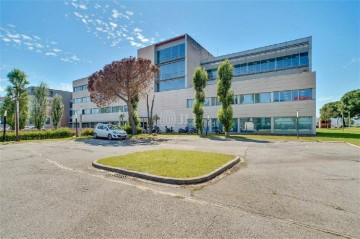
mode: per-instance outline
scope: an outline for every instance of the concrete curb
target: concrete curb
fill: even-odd
[[[163,183],[179,185],[183,185],[198,184],[206,182],[216,177],[227,170],[231,168],[235,165],[240,162],[244,162],[244,160],[239,157],[237,157],[224,165],[209,173],[205,175],[199,177],[191,178],[172,178],[159,176],[127,170],[121,168],[117,168],[100,164],[95,161],[92,164],[93,167],[114,172],[129,176],[135,177],[152,181]]]

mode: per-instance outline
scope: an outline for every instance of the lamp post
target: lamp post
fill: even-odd
[[[350,128],[351,123],[350,112],[351,111],[348,111],[349,119],[349,123],[348,127]]]
[[[15,98],[14,96],[15,102],[15,124],[16,136],[16,140],[17,142],[20,141],[19,136],[19,105],[18,96],[17,87],[13,87]]]
[[[77,113],[75,113],[75,119],[76,133],[76,137],[78,137],[78,126],[77,117]]]
[[[297,140],[299,137],[299,112],[297,109],[296,115],[297,119],[296,124],[297,136]]]
[[[3,142],[5,142],[6,136],[6,124],[7,110],[5,110],[4,113],[4,122],[3,137]]]
[[[207,118],[207,122],[206,135],[207,137],[209,124],[210,117],[208,114]]]

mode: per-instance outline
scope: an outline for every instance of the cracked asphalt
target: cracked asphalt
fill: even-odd
[[[4,144],[0,146],[0,238],[53,238],[57,237],[66,238],[210,238],[360,238],[360,149],[344,143],[324,143],[304,142],[215,140],[192,137],[174,137],[166,141],[154,142],[111,141],[95,139],[76,141],[69,140],[37,143]],[[91,166],[91,162],[103,157],[160,148],[184,149],[227,153],[242,156],[246,163],[238,165],[221,176],[205,184],[193,186],[172,186],[149,182],[96,169]]]

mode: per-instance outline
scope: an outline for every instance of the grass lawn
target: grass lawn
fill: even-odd
[[[300,136],[298,140],[296,136],[265,135],[233,135],[229,138],[236,139],[243,139],[266,140],[275,140],[298,141],[330,141],[347,142],[355,145],[360,146],[360,128],[345,128],[343,132],[343,129],[317,129],[317,133],[316,136]],[[224,136],[212,135],[208,137],[211,139],[222,138]]]
[[[97,161],[98,163],[109,166],[122,168],[128,170],[141,172],[160,176],[176,178],[190,178],[200,176],[209,173],[224,164],[235,158],[235,156],[216,153],[201,152],[197,151],[175,150],[152,150],[150,151],[139,152],[126,155],[117,156],[101,159]]]

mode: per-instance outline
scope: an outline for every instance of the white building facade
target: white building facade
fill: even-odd
[[[221,62],[228,59],[234,67],[234,75],[232,86],[235,96],[233,107],[234,114],[232,133],[284,134],[297,134],[297,123],[296,116],[298,111],[299,117],[298,128],[300,134],[316,134],[316,73],[312,71],[312,41],[311,37],[304,38],[232,54],[215,57],[187,34],[169,40],[138,49],[138,57],[147,58],[160,68],[160,73],[153,86],[148,92],[150,97],[155,94],[154,114],[157,114],[160,118],[158,125],[163,130],[165,126],[177,130],[193,124],[192,106],[194,98],[194,92],[192,84],[192,76],[195,67],[200,66],[207,70],[209,78],[205,89],[206,97],[204,118],[210,118],[209,125],[209,133],[222,128],[217,116],[217,111],[221,106],[216,97],[216,70]],[[73,82],[73,112],[81,115],[82,127],[93,127],[97,122],[118,124],[120,114],[125,114],[125,121],[127,117],[127,108],[125,103],[120,101],[105,108],[99,108],[90,101],[89,94],[87,90],[87,77]],[[142,126],[146,127],[147,116],[145,99],[141,99],[139,105],[139,112]],[[72,121],[75,122],[74,113]]]

